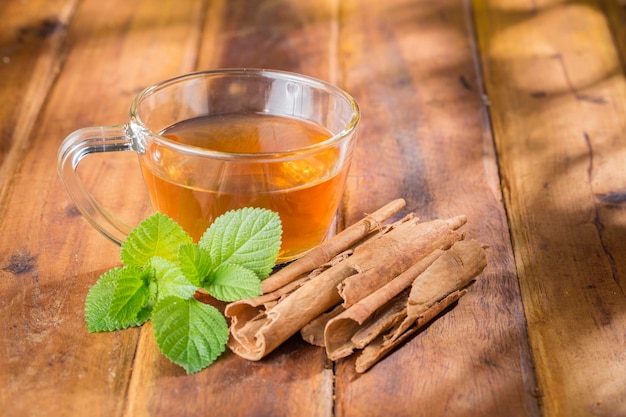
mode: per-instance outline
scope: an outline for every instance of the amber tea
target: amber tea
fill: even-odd
[[[283,238],[279,261],[286,261],[321,243],[328,233],[339,202],[349,165],[341,161],[340,150],[335,147],[302,156],[296,151],[327,140],[333,135],[321,126],[297,119],[260,113],[239,113],[237,114],[205,116],[183,121],[165,129],[161,135],[175,142],[206,151],[227,152],[233,157],[208,162],[188,153],[175,152],[157,142],[152,143],[140,159],[146,184],[155,209],[172,217],[197,241],[216,217],[229,210],[244,207],[261,207],[276,211],[280,216],[283,226]],[[293,156],[276,158],[276,153],[293,151]]]
[[[227,69],[186,74],[149,86],[136,96],[129,109],[129,124],[89,127],[73,131],[60,146],[57,160],[59,173],[68,192],[85,218],[106,237],[121,246],[133,228],[118,218],[92,195],[77,173],[77,167],[88,154],[131,151],[137,154],[153,206],[176,220],[197,240],[215,218],[229,210],[245,207],[262,207],[278,212],[283,224],[283,239],[279,262],[297,257],[320,243],[333,227],[335,214],[341,197],[355,146],[360,113],[357,103],[350,95],[332,84],[299,74],[263,69]],[[134,192],[125,184],[118,184],[120,192]]]

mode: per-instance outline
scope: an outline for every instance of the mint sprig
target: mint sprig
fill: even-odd
[[[194,373],[210,365],[224,351],[228,337],[228,328],[225,318],[215,307],[198,301],[194,296],[198,290],[203,289],[217,299],[229,302],[262,294],[260,281],[267,277],[275,264],[281,242],[282,228],[278,214],[268,210],[255,208],[245,208],[228,212],[217,218],[197,243],[172,219],[160,213],[150,216],[133,229],[121,247],[121,259],[124,266],[111,269],[103,274],[87,294],[85,305],[86,322],[89,332],[112,331],[141,325],[151,319],[156,339],[161,352],[169,359],[184,368],[187,373]]]

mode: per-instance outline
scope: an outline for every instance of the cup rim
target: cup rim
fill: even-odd
[[[312,153],[331,146],[354,134],[361,117],[360,109],[354,97],[339,87],[335,85],[317,78],[297,73],[279,70],[250,68],[225,68],[221,69],[191,72],[167,79],[147,87],[138,94],[133,101],[130,108],[130,116],[131,124],[137,124],[142,133],[149,135],[157,142],[180,152],[197,156],[221,159],[287,159]],[[182,144],[163,136],[149,128],[141,119],[138,113],[138,106],[143,99],[168,86],[187,80],[225,75],[235,75],[251,77],[273,77],[287,80],[289,79],[327,90],[337,94],[345,99],[352,109],[352,117],[342,130],[321,142],[291,150],[272,152],[244,153],[217,151],[190,145]]]

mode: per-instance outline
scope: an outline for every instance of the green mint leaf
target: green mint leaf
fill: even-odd
[[[190,282],[198,287],[201,287],[205,277],[208,275],[211,270],[212,265],[210,253],[196,244],[188,244],[182,245],[179,250],[178,260],[182,273],[188,278]]]
[[[168,297],[173,296],[185,299],[193,297],[198,287],[189,281],[180,268],[175,263],[159,257],[153,257],[148,264],[148,268],[154,276],[157,285],[157,301]]]
[[[136,320],[138,314],[147,304],[149,297],[149,279],[144,271],[140,268],[136,266],[130,266],[122,269],[120,274],[117,279],[117,285],[115,289],[109,310],[109,315],[116,318],[121,324],[132,323]]]
[[[227,264],[222,264],[211,273],[208,281],[204,284],[204,288],[214,297],[219,300],[229,302],[239,300],[245,298],[250,298],[261,295],[261,282],[255,273],[239,265]]]
[[[85,318],[89,332],[112,331],[122,329],[133,326],[139,326],[149,319],[150,315],[150,309],[145,307],[136,314],[136,316],[126,320],[122,320],[111,313],[111,309],[118,286],[118,279],[126,272],[121,268],[113,268],[103,274],[89,291],[86,298],[85,305]]]
[[[275,264],[278,253],[280,249],[282,230],[280,219],[277,213],[264,209],[247,207],[239,210],[230,211],[217,218],[213,224],[209,227],[199,242],[199,246],[209,251],[214,268],[225,263],[240,265],[252,271],[261,279],[266,279]]]
[[[123,263],[128,266],[134,265],[139,266],[143,266],[154,256],[158,256],[168,260],[176,260],[180,245],[193,242],[191,238],[174,220],[163,214],[159,213],[155,213],[146,219],[133,229],[121,247],[121,258]]]
[[[208,366],[224,352],[228,336],[228,326],[223,316],[215,307],[202,303],[195,299],[182,299],[175,297],[168,297],[159,301],[153,311],[152,320],[157,343],[161,351],[168,359],[184,368],[188,374],[194,373]]]
[[[87,295],[85,303],[85,318],[89,332],[110,331],[122,328],[117,321],[109,316],[109,310],[111,302],[117,286],[117,278],[121,273],[122,268],[114,268],[104,273],[94,285],[90,289]]]
[[[146,322],[151,318],[153,307],[152,305],[147,305],[139,311],[137,315],[136,320],[135,326],[140,326]]]

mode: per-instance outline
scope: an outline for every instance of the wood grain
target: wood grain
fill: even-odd
[[[624,0],[437,0],[210,0],[0,0],[0,414],[4,416],[327,416],[626,416],[626,185],[624,134],[626,130],[625,21]],[[131,99],[146,86],[185,72],[228,67],[262,67],[299,72],[338,84],[357,98],[363,112],[359,141],[339,219],[340,229],[398,196],[407,199],[406,209],[428,219],[466,214],[465,233],[487,245],[488,267],[458,303],[362,376],[354,372],[354,357],[330,364],[323,351],[295,336],[262,361],[250,363],[227,351],[212,367],[189,376],[159,353],[150,327],[89,335],[83,318],[86,292],[103,272],[120,263],[119,250],[82,219],[56,174],[56,152],[64,136],[81,127],[127,123]],[[98,199],[130,225],[152,212],[134,153],[92,155],[81,164],[81,176]]]
[[[381,2],[344,2],[341,14],[344,18],[341,38],[342,68],[348,81],[346,88],[353,93],[361,104],[364,116],[359,148],[351,175],[347,203],[347,219],[356,218],[371,205],[399,196],[407,199],[407,206],[425,219],[465,214],[468,218],[467,234],[488,245],[489,267],[456,307],[361,377],[354,374],[352,359],[342,362],[337,366],[336,386],[337,396],[336,415],[448,416],[495,415],[520,416],[539,415],[533,392],[535,386],[528,347],[524,344],[525,326],[504,211],[500,199],[493,146],[481,101],[481,87],[475,65],[468,8],[460,1],[417,2],[398,0]]]
[[[295,72],[319,78],[336,83],[337,35],[339,25],[338,2],[333,0],[322,0],[313,2],[282,0],[254,3],[244,0],[221,0],[210,4],[204,28],[204,36],[198,56],[197,70],[203,70],[230,67],[265,68]]]
[[[123,411],[139,333],[136,329],[113,333],[87,334],[83,311],[86,292],[101,273],[119,263],[119,249],[101,236],[79,215],[63,189],[56,172],[56,153],[61,140],[73,130],[86,126],[125,123],[132,97],[147,84],[191,69],[194,56],[188,57],[186,42],[192,42],[191,51],[197,47],[198,26],[193,24],[199,2],[162,1],[152,6],[146,2],[124,1],[83,1],[74,12],[75,2],[46,2],[8,9],[28,28],[37,28],[43,21],[68,22],[67,38],[62,45],[50,45],[64,30],[54,30],[44,39],[34,68],[17,62],[12,79],[21,79],[24,90],[32,92],[21,98],[28,100],[41,96],[37,102],[47,101],[39,116],[36,109],[28,110],[26,121],[15,127],[21,132],[3,163],[6,172],[1,181],[6,194],[0,217],[1,247],[0,310],[1,322],[0,408],[6,416],[68,415],[119,416]],[[143,187],[135,155],[129,153],[117,163],[115,157],[83,171],[86,183],[98,186],[108,206],[130,218],[143,216],[150,205],[141,192]],[[2,90],[12,102],[16,89]],[[55,82],[50,91],[45,91],[55,77]],[[52,63],[60,67],[49,73]],[[16,157],[20,162],[7,162]]]
[[[197,374],[183,377],[184,372],[161,356],[151,332],[143,328],[129,392],[129,405],[124,414],[129,417],[157,415],[198,415],[209,408],[214,416],[283,416],[316,417],[331,416],[333,411],[333,375],[322,349],[307,345],[296,336],[259,363],[246,361],[228,352],[209,368]],[[332,16],[332,2],[318,2],[314,5],[297,0],[280,0],[254,6],[244,1],[228,1],[212,2],[207,9],[197,66],[201,70],[229,67],[268,68],[298,72],[324,79],[332,78],[329,66],[332,40],[329,35],[336,21]],[[171,392],[185,392],[192,389],[200,400],[181,404]]]
[[[0,126],[2,126],[0,141],[0,177],[9,178],[19,166],[42,105],[60,68],[61,52],[69,19],[76,5],[76,0],[39,0],[31,3],[29,8],[17,1],[1,2],[0,7],[0,17],[3,23],[0,33],[0,97]],[[3,180],[0,184],[0,205],[7,204],[7,195],[10,182]]]
[[[606,20],[596,2],[590,1],[541,5],[529,2],[476,1],[477,28],[487,90],[492,107],[493,125],[524,303],[533,355],[535,359],[543,412],[547,416],[626,415],[626,357],[625,353],[626,303],[623,290],[624,276],[626,212],[623,200],[626,152],[623,146],[615,146],[623,139],[626,117],[626,83]]]

